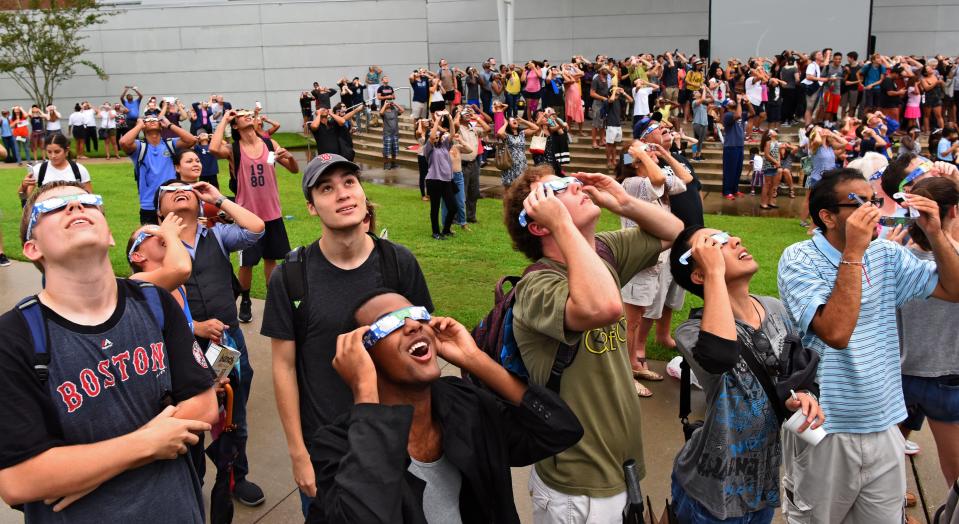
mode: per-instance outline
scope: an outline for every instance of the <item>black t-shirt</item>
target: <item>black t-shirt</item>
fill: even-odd
[[[315,139],[316,143],[317,154],[326,153],[337,154],[341,154],[341,149],[339,141],[338,132],[339,125],[329,116],[326,124],[320,123],[314,130],[311,126],[311,131]]]
[[[862,66],[859,65],[851,66],[847,64],[843,67],[844,73],[843,78],[843,82],[841,86],[841,93],[845,93],[851,90],[857,90],[859,86],[851,85],[846,85],[846,82],[853,82],[857,80],[857,74]]]
[[[896,81],[890,77],[885,77],[880,84],[880,108],[896,108],[900,106],[902,98],[901,96],[892,96],[888,95],[888,91],[898,91],[900,88]]]
[[[351,392],[332,366],[337,336],[357,328],[352,313],[356,306],[352,302],[368,291],[384,286],[379,252],[375,248],[364,263],[352,270],[344,270],[330,263],[319,248],[317,241],[306,247],[307,294],[309,309],[306,342],[296,350],[296,370],[299,389],[301,426],[304,437],[308,439],[321,427],[349,409],[353,402]],[[261,331],[262,336],[285,340],[295,340],[293,309],[283,279],[285,265],[279,265],[273,273],[269,281]],[[424,276],[414,255],[404,246],[393,244],[396,251],[402,294],[415,305],[424,306],[430,311],[434,309]]]
[[[331,97],[338,92],[336,89],[327,89],[323,90],[319,89],[315,89],[310,92],[314,98],[316,110],[323,108],[330,109],[331,107]]]
[[[702,184],[698,178],[693,167],[690,163],[684,156],[674,153],[673,157],[687,168],[693,178],[692,182],[686,184],[687,189],[682,193],[670,196],[670,205],[672,213],[683,221],[685,228],[694,225],[704,225],[702,197],[700,195]]]
[[[606,127],[621,127],[622,123],[622,113],[624,104],[624,100],[621,95],[616,98],[608,102],[606,120]]]
[[[678,70],[676,66],[670,66],[667,61],[663,66],[663,71],[661,77],[662,82],[665,87],[678,87]]]
[[[382,97],[386,100],[391,99],[395,99],[394,90],[393,86],[387,85],[381,85],[377,90],[377,94]]]
[[[300,107],[305,110],[309,110],[311,109],[312,99],[309,97],[304,97],[306,96],[299,98]]]
[[[8,389],[0,404],[0,469],[14,466],[55,447],[99,442],[131,433],[153,419],[169,403],[177,404],[211,388],[214,377],[188,326],[184,313],[168,292],[159,290],[164,314],[164,329],[160,330],[138,285],[130,280],[118,279],[118,304],[112,316],[100,326],[77,325],[41,305],[48,332],[49,376],[43,384],[34,370],[34,348],[27,325],[18,311],[10,310],[0,318],[0,379]],[[26,503],[24,510],[27,522],[99,522],[107,515],[110,521],[123,522],[143,521],[149,509],[162,511],[151,513],[149,519],[156,522],[203,522],[201,487],[187,455],[171,460],[160,460],[117,475],[58,514],[41,502]]]

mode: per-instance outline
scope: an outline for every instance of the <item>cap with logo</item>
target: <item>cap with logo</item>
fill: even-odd
[[[321,153],[311,160],[304,171],[302,182],[302,189],[305,197],[309,202],[311,189],[315,185],[330,168],[337,166],[343,166],[348,168],[352,171],[358,172],[360,169],[358,165],[339,155],[327,153]]]

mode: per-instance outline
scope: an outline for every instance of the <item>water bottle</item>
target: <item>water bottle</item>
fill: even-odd
[[[284,219],[288,221],[296,219],[294,215],[286,215],[285,214]]]
[[[639,481],[636,463],[634,459],[630,459],[623,463],[623,469],[626,483],[627,505],[624,509],[623,514],[623,524],[643,524],[643,520],[644,506]]]

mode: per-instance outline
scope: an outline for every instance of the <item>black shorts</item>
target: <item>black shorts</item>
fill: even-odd
[[[313,117],[313,113],[311,109],[312,108],[301,107],[301,113],[303,117],[306,117],[312,119]]]
[[[72,129],[72,135],[75,140],[82,140],[86,139],[87,135],[87,130],[85,126],[73,126]]]
[[[759,105],[752,104],[753,109],[755,114],[758,115],[765,112],[766,108],[766,106],[765,102],[761,102]]]
[[[430,113],[444,110],[446,107],[446,102],[442,101],[435,101],[430,103],[429,108]]]
[[[451,90],[443,93],[443,97],[445,101],[451,103],[454,101],[455,97],[455,90]]]
[[[680,89],[678,95],[678,101],[681,106],[687,102],[691,102],[692,99],[690,95],[690,91],[686,89]]]
[[[240,251],[239,258],[241,267],[252,267],[258,264],[261,259],[274,260],[279,260],[284,258],[291,249],[284,223],[282,218],[265,222],[265,228],[264,235],[251,247]]]
[[[770,101],[766,102],[767,122],[777,123],[782,121],[781,116],[782,100],[777,101]]]

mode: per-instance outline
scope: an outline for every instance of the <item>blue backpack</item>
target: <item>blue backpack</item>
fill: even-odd
[[[29,330],[34,349],[34,370],[41,383],[45,383],[48,377],[48,369],[50,360],[47,331],[45,321],[40,303],[36,295],[22,299],[15,307],[23,318],[27,325]],[[162,331],[164,327],[164,313],[158,290],[153,284],[136,281],[142,291],[150,310]]]
[[[516,286],[522,278],[534,272],[553,269],[542,262],[536,262],[525,269],[522,276],[504,276],[499,279],[494,290],[494,307],[471,332],[474,339],[481,350],[514,375],[528,382],[529,375],[515,338],[512,324]],[[562,373],[574,362],[578,349],[578,344],[572,345],[560,343],[545,387],[559,395]],[[596,239],[596,253],[605,261],[616,268],[612,251],[605,243]],[[484,386],[479,380],[464,371],[462,376],[476,385]],[[506,283],[510,284],[509,291],[504,290]]]

